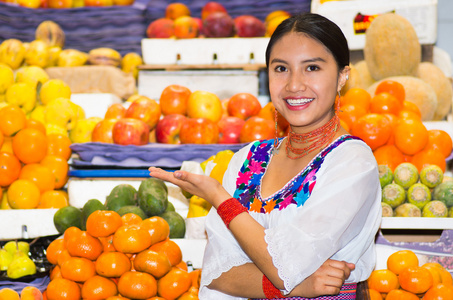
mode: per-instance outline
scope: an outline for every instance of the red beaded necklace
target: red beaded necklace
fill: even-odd
[[[337,115],[335,114],[327,123],[320,127],[310,132],[306,133],[298,134],[290,130],[288,134],[288,139],[286,145],[286,153],[288,158],[293,159],[297,159],[301,158],[331,141],[337,132],[340,128],[340,121]],[[308,146],[300,148],[295,148],[292,143],[297,144],[309,144]]]

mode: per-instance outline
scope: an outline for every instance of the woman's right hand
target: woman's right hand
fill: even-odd
[[[325,295],[334,295],[339,294],[341,288],[345,281],[350,275],[351,271],[355,269],[355,264],[330,259],[325,262],[313,274],[308,277],[291,292],[288,296],[295,296],[313,298]]]

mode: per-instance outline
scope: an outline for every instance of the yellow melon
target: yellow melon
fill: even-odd
[[[392,80],[396,81],[400,83],[404,86],[406,98],[404,99],[413,103],[417,105],[421,112],[423,121],[428,121],[433,120],[437,107],[437,97],[436,93],[432,87],[427,83],[421,79],[416,77],[410,76],[396,76],[392,77],[389,77],[382,80],[376,82],[369,87],[368,92],[374,97],[376,88],[383,80]]]
[[[364,57],[370,73],[375,80],[379,80],[391,76],[416,76],[419,64],[421,60],[421,47],[416,33],[414,28],[410,22],[402,16],[392,13],[377,16],[370,25],[366,32],[366,37],[364,49]]]
[[[434,115],[433,120],[441,120],[445,118],[449,113],[451,109],[453,97],[453,91],[452,84],[450,80],[439,67],[430,62],[423,62],[419,65],[417,77],[428,83],[432,87],[436,93],[438,102],[437,108]]]
[[[361,60],[354,64],[355,68],[357,71],[360,77],[361,88],[366,89],[374,83],[375,81],[371,75],[368,69],[368,67],[365,60]]]

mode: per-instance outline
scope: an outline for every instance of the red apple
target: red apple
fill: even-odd
[[[147,37],[150,38],[169,38],[174,35],[174,21],[170,19],[164,18],[159,18],[150,23],[147,28],[146,33]]]
[[[229,115],[238,117],[244,120],[248,119],[250,117],[258,115],[262,107],[258,99],[253,95],[249,93],[239,93],[232,96],[229,101],[227,107]]]
[[[235,18],[234,21],[237,35],[240,37],[263,37],[266,31],[265,23],[253,16],[249,15],[242,15]]]
[[[126,111],[125,118],[132,118],[139,119],[147,123],[151,130],[153,130],[157,124],[159,120],[161,115],[161,111],[160,106],[156,101],[144,96],[132,102]]]
[[[205,37],[219,38],[228,37],[232,37],[235,32],[235,28],[234,21],[231,16],[226,13],[222,12],[215,12],[208,15],[203,21],[203,27],[202,25],[203,30],[202,32]]]
[[[115,103],[111,105],[110,105],[107,110],[104,116],[105,119],[119,119],[125,117],[126,111],[127,109],[120,103]]]
[[[110,119],[105,119],[97,123],[94,128],[92,132],[92,142],[94,142],[113,143],[112,131],[114,126],[118,119],[112,118]]]
[[[181,114],[171,114],[163,117],[157,124],[155,131],[156,141],[160,143],[173,144],[181,144],[180,138],[179,134],[182,126],[187,117]]]
[[[241,142],[239,138],[241,130],[245,123],[245,121],[237,117],[232,116],[223,117],[217,124],[219,128],[219,139],[218,144],[232,144]]]
[[[130,118],[124,118],[116,121],[113,127],[112,132],[113,141],[115,144],[126,145],[143,145],[148,144],[149,140],[149,136],[150,130],[149,126],[143,121],[138,119]]]
[[[198,26],[198,30],[200,36],[201,32],[202,34],[203,22],[201,18],[193,17],[193,19],[197,22]]]
[[[256,140],[260,140],[271,139],[275,137],[275,126],[273,121],[256,116],[255,116],[246,120],[244,125],[240,133],[240,143],[248,143]]]
[[[207,16],[215,12],[222,12],[227,13],[227,11],[223,5],[219,3],[214,1],[209,1],[211,2],[207,2],[202,8],[201,14],[201,18],[202,20],[206,19]]]
[[[212,121],[208,119],[202,118],[186,118],[181,128],[180,133],[180,139],[182,144],[214,144],[218,142],[219,136],[219,132],[218,125]]]
[[[188,99],[192,92],[186,87],[177,84],[173,84],[166,87],[162,92],[159,101],[161,109],[163,115],[178,114],[186,115],[187,111],[187,107]]]

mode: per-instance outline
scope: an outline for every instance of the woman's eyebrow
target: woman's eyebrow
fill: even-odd
[[[321,62],[326,62],[325,59],[324,59],[320,57],[314,57],[316,58],[306,59],[308,60],[304,60],[300,63],[304,63]],[[275,59],[272,59],[271,63],[288,63],[285,60],[277,58],[273,58]]]

